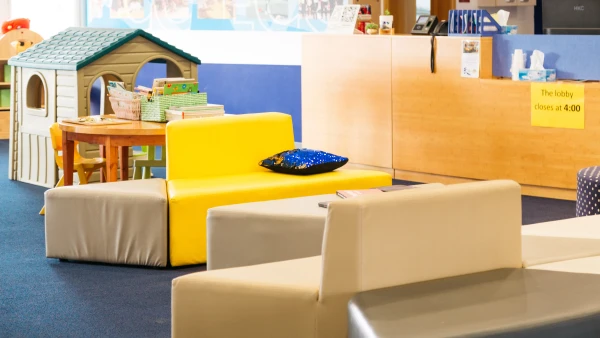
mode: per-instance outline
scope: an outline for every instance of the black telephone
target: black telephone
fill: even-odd
[[[430,63],[430,67],[431,73],[435,73],[435,37],[438,36],[447,36],[448,34],[448,22],[445,20],[443,20],[438,23],[433,31],[432,30],[431,37],[431,44]]]
[[[411,34],[416,35],[430,35],[437,26],[438,21],[437,16],[433,15],[420,15],[412,29]]]
[[[411,34],[416,35],[431,35],[431,44],[430,65],[431,73],[435,73],[435,36],[448,36],[448,22],[445,20],[438,22],[437,16],[433,15],[420,15],[412,29]]]
[[[432,33],[432,35],[437,36],[447,36],[448,34],[448,22],[445,20],[443,20],[439,22],[435,28]]]

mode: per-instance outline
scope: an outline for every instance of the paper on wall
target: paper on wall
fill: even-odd
[[[462,46],[461,61],[461,77],[470,78],[479,78],[480,60],[479,41],[475,40],[463,40],[461,46]]]

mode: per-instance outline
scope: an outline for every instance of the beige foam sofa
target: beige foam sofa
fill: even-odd
[[[524,226],[522,230],[523,238],[523,262],[524,267],[532,269],[582,273],[600,274],[600,215],[595,215],[541,223]]]
[[[191,274],[174,279],[172,285],[172,336],[176,338],[187,337],[302,337],[324,337],[331,338],[347,336],[347,305],[350,298],[358,292],[393,286],[502,268],[521,268],[521,197],[519,185],[511,181],[490,181],[452,185],[442,188],[409,190],[398,193],[370,195],[330,203],[326,221],[322,256]]]

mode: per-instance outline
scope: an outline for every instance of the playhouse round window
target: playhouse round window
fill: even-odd
[[[28,108],[39,109],[45,109],[45,91],[44,84],[42,80],[39,75],[35,74],[30,77],[27,86],[27,96],[26,103]]]

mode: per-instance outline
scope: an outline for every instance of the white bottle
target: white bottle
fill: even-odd
[[[512,80],[517,81],[519,80],[519,70],[524,69],[525,69],[525,65],[526,55],[523,51],[522,49],[516,49],[512,55],[512,62],[510,72],[511,70],[512,76]]]

